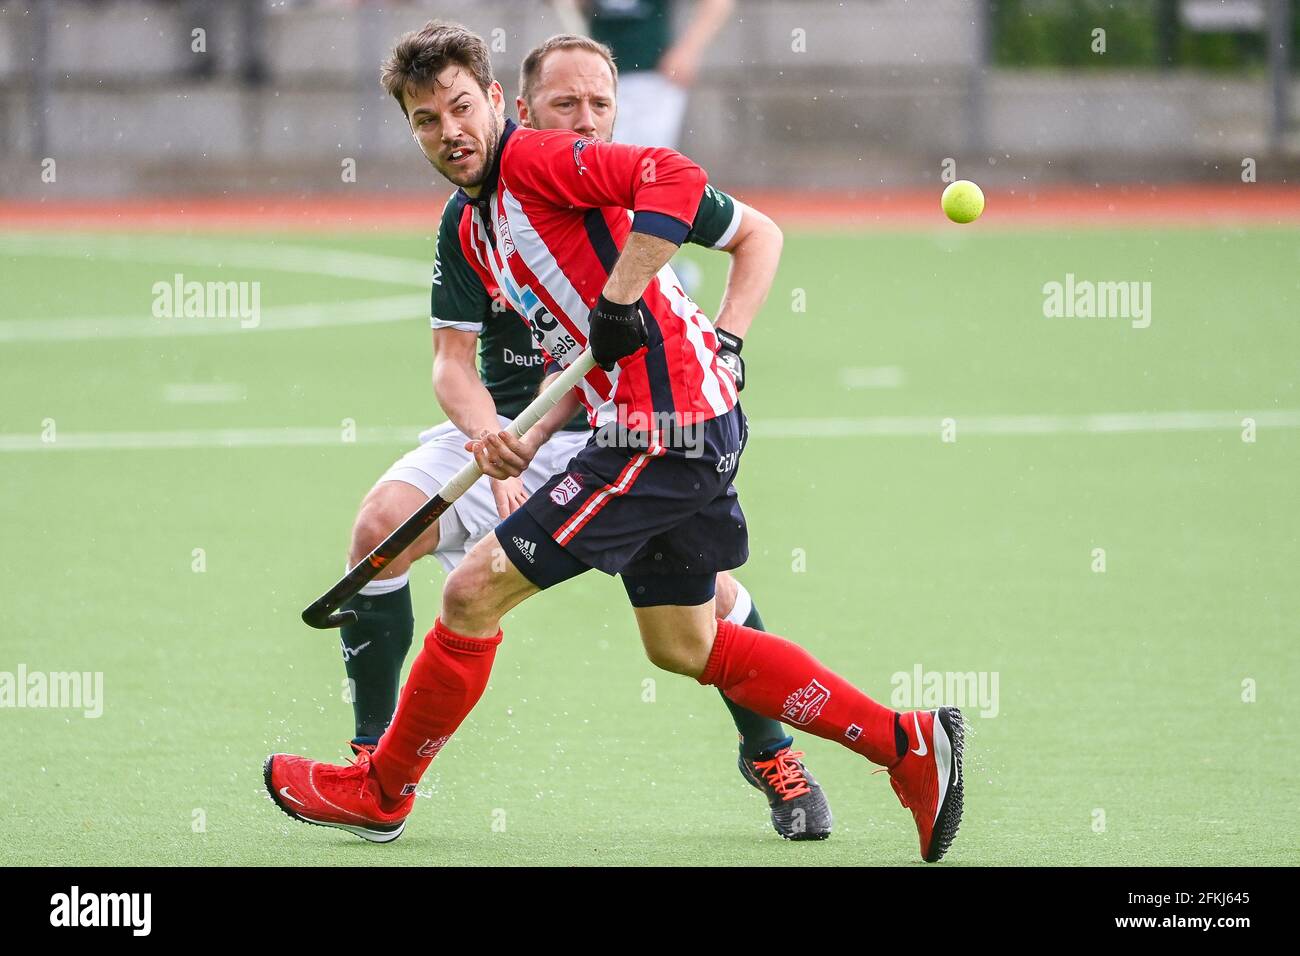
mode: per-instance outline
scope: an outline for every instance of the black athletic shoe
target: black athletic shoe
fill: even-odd
[[[830,836],[832,825],[832,815],[823,791],[801,761],[804,754],[787,746],[769,755],[765,754],[754,760],[739,756],[738,765],[743,777],[766,796],[770,807],[772,824],[777,833],[788,840],[823,840]]]

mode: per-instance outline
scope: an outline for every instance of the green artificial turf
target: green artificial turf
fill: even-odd
[[[735,733],[717,693],[646,662],[619,583],[592,572],[513,612],[487,694],[425,778],[406,835],[387,847],[289,821],[264,795],[261,760],[277,749],[340,761],[352,728],[336,634],[302,626],[298,612],[341,573],[351,519],[369,484],[439,416],[429,383],[428,236],[38,236],[0,242],[6,297],[0,317],[0,527],[4,538],[0,670],[103,672],[103,716],[58,709],[0,708],[7,757],[0,781],[0,861],[25,864],[914,864],[916,833],[882,773],[832,742],[796,735],[835,812],[835,835],[823,844],[786,844],[769,828],[765,803],[735,770]],[[968,230],[874,235],[788,233],[781,275],[745,346],[752,437],[738,483],[750,526],[752,560],[740,572],[770,629],[798,641],[868,692],[888,702],[915,668],[996,678],[997,699],[966,701],[966,820],[945,864],[1294,864],[1299,827],[1292,803],[1300,772],[1289,751],[1300,706],[1298,503],[1300,340],[1300,242],[1291,230],[983,232]],[[162,319],[147,337],[96,333],[149,318],[153,282],[184,278],[260,282],[263,310],[410,296],[410,318],[391,322],[184,332],[185,319]],[[1121,319],[1045,319],[1042,288],[1072,272],[1078,280],[1152,282],[1150,328]],[[442,570],[427,560],[414,573],[418,638],[433,622]],[[699,301],[714,311],[726,259],[691,249],[704,272]],[[1087,430],[1077,416],[1138,413],[1126,431]],[[180,447],[141,448],[140,432],[177,432]],[[1245,417],[1259,419],[1254,443],[1241,440]],[[1224,412],[1208,426],[1186,415]]]

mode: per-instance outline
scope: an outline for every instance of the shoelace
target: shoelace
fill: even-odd
[[[371,761],[371,755],[368,751],[360,750],[349,762],[351,766],[342,772],[347,775],[356,775],[358,779],[358,793],[364,793],[369,777],[369,768]]]
[[[370,770],[373,754],[364,750],[356,754],[355,759],[350,760],[351,766],[341,772],[348,775],[356,774],[358,782],[358,794],[365,794],[367,786],[370,781]],[[392,812],[393,809],[380,791],[377,798],[379,809],[384,812]]]
[[[811,792],[800,761],[804,752],[792,751],[788,747],[774,754],[772,760],[758,761],[753,764],[755,770],[761,774],[781,797],[782,801],[788,801]]]

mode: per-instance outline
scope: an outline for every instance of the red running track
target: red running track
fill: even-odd
[[[446,194],[432,191],[426,194],[356,196],[336,193],[297,196],[157,197],[99,201],[77,200],[0,200],[0,228],[73,230],[252,231],[260,230],[376,232],[435,229]],[[1229,225],[1300,226],[1300,187],[1259,184],[1216,185],[1206,184],[1146,184],[990,191],[984,216],[972,228],[1040,228]],[[788,228],[917,230],[952,227],[939,211],[939,188],[857,193],[742,191],[737,194]]]

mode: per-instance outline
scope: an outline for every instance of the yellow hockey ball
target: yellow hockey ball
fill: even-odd
[[[968,180],[958,180],[948,185],[942,193],[941,205],[944,212],[951,221],[962,224],[973,222],[981,215],[985,204],[984,196],[978,185]]]

